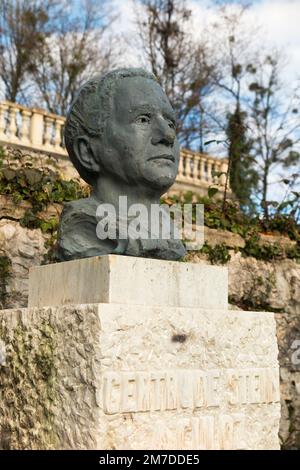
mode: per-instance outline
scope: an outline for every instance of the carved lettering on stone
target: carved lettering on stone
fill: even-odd
[[[103,408],[105,413],[109,414],[135,412],[195,409],[219,407],[222,400],[233,406],[251,404],[279,402],[278,372],[276,368],[254,368],[247,369],[195,370],[184,369],[169,371],[129,372],[125,371],[117,372],[110,371],[105,373],[103,379]]]

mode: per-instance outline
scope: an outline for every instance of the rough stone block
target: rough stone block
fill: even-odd
[[[1,365],[0,370],[0,448],[5,449],[277,449],[280,412],[278,367],[274,317],[272,313],[230,311],[214,309],[164,307],[110,304],[84,305],[8,310],[0,312]]]
[[[224,230],[213,229],[205,226],[204,229],[204,239],[210,246],[214,247],[217,245],[223,244],[230,248],[245,248],[245,240],[238,234]]]

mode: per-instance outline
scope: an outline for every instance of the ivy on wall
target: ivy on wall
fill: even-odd
[[[30,162],[30,155],[26,155],[26,163],[22,163],[22,152],[18,149],[8,152],[0,147],[0,195],[9,197],[16,207],[23,202],[27,202],[27,207],[19,221],[21,226],[31,229],[41,229],[42,232],[49,235],[45,243],[46,247],[49,251],[49,255],[46,255],[45,262],[50,262],[52,259],[52,250],[56,241],[59,215],[59,210],[56,215],[50,217],[47,214],[48,207],[55,204],[61,205],[66,202],[89,196],[89,188],[81,184],[79,180],[64,180],[58,172],[44,166],[40,169],[33,166],[36,164],[34,156]]]
[[[67,181],[62,179],[58,174],[51,171],[52,170],[42,171],[37,169],[27,168],[14,169],[8,168],[2,168],[0,171],[0,194],[10,196],[15,204],[17,204],[22,201],[28,201],[32,207],[26,211],[22,220],[20,221],[21,225],[30,228],[41,228],[44,232],[51,231],[55,228],[54,222],[47,222],[39,218],[37,214],[46,209],[51,204],[57,203],[61,204],[64,202],[87,196],[86,190],[76,181]]]
[[[224,207],[221,201],[210,197],[198,197],[196,203],[194,194],[190,192],[180,197],[173,196],[162,199],[161,202],[170,205],[175,203],[182,204],[193,204],[195,209],[195,203],[203,204],[205,208],[204,215],[204,225],[213,229],[226,230],[239,235],[245,239],[245,247],[239,249],[243,256],[250,256],[260,260],[268,261],[289,258],[300,262],[300,228],[292,217],[284,214],[276,214],[272,217],[270,216],[267,220],[258,216],[250,216],[242,212],[236,202],[228,200]],[[224,264],[230,260],[230,256],[228,248],[223,244],[212,247],[206,242],[201,251],[206,254],[209,260],[213,264]],[[297,243],[295,247],[285,248],[277,243],[267,244],[262,244],[260,241],[260,234],[282,235]]]

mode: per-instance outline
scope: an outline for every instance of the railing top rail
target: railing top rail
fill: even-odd
[[[54,113],[52,113],[41,108],[35,107],[27,107],[13,102],[7,101],[3,100],[5,101],[0,101],[0,107],[2,104],[9,107],[10,108],[16,108],[22,111],[23,110],[30,111],[33,113],[38,113],[43,115],[47,117],[50,117],[54,119],[58,119],[65,122],[66,118],[65,117]]]
[[[27,107],[13,102],[3,100],[1,101],[0,102],[0,106],[3,105],[10,108],[16,108],[20,110],[23,110],[32,111],[32,108]]]
[[[202,153],[188,149],[184,148],[181,148],[180,150],[182,155],[185,156],[194,156],[207,159],[213,161],[213,162],[228,163],[228,158],[224,157],[217,157],[210,155],[206,153]]]

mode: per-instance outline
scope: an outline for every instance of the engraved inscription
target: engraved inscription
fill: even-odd
[[[152,437],[152,447],[156,449],[174,448],[181,449],[208,450],[221,450],[240,449],[245,448],[245,443],[241,440],[244,435],[244,416],[236,413],[230,415],[225,414],[216,416],[206,415],[198,417],[184,418],[176,419],[176,428],[172,429],[161,422],[159,427]]]
[[[105,373],[103,379],[103,408],[105,413],[109,414],[134,412],[159,411],[182,409],[194,409],[219,407],[221,398],[225,399],[229,405],[235,405],[279,402],[278,370],[274,368],[254,368],[252,369],[228,369],[203,371],[198,369],[189,370],[183,369],[168,371],[158,371],[144,372],[134,371],[130,372],[124,371],[110,371]]]
[[[233,405],[266,403],[277,402],[280,400],[279,392],[278,371],[276,368],[259,368],[255,369],[248,369],[228,370],[226,371],[227,377],[227,383],[231,391],[230,396],[229,403]]]

